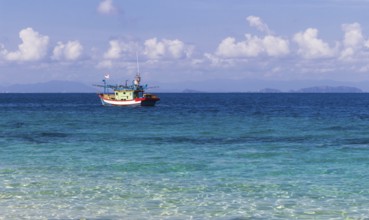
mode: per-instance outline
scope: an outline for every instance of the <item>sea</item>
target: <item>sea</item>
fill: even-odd
[[[41,219],[64,220],[86,219],[95,220],[140,219],[211,219],[228,220],[259,219],[369,219],[369,94],[298,94],[216,93],[158,93],[161,99],[155,107],[103,107],[96,94],[0,94],[0,220]]]

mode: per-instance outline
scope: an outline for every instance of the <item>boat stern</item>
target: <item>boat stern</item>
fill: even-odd
[[[156,102],[161,100],[160,99],[158,96],[157,96],[153,94],[144,94],[142,99],[141,102],[141,106],[155,106]]]

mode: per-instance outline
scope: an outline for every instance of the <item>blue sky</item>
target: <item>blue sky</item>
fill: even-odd
[[[37,0],[28,1],[20,0],[0,0],[0,85],[46,82],[53,80],[79,81],[88,84],[99,82],[105,73],[110,73],[111,80],[122,81],[133,77],[136,71],[136,53],[138,53],[142,75],[146,82],[162,83],[203,82],[230,80],[256,82],[260,88],[269,87],[271,82],[282,82],[286,85],[307,82],[323,82],[336,81],[344,83],[356,83],[369,81],[369,0],[363,0],[211,0],[145,0],[67,0],[59,1]]]

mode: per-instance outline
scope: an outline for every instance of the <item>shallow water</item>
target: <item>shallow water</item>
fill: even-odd
[[[369,218],[369,94],[160,94],[161,100],[155,107],[103,107],[95,94],[0,94],[0,219],[232,219],[318,219]]]

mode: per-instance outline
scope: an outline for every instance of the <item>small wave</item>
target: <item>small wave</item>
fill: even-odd
[[[63,138],[69,136],[65,133],[55,132],[43,132],[39,135],[42,137],[52,137],[59,138]]]

